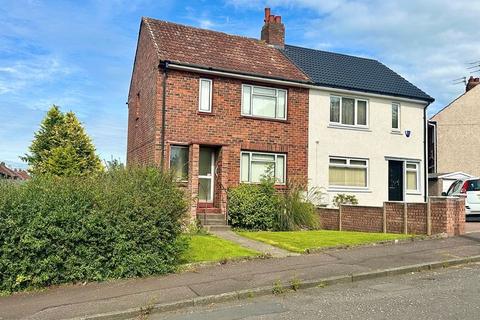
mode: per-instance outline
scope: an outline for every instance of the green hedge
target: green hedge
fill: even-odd
[[[276,217],[281,207],[281,198],[277,193],[272,183],[263,180],[261,184],[242,184],[229,190],[228,195],[228,215],[229,223],[232,227],[237,228],[255,230],[271,230],[275,228],[276,224]]]
[[[184,193],[177,188],[171,177],[153,168],[145,169],[117,169],[93,177],[75,178],[37,177],[25,183],[0,182],[0,290],[6,292],[70,282],[103,280],[113,278],[153,275],[174,271],[187,244],[180,237],[182,220],[185,216],[187,205]]]

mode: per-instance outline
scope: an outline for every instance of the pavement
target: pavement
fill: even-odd
[[[441,239],[400,242],[396,244],[369,246],[346,249],[329,250],[319,253],[282,258],[258,259],[201,267],[191,271],[159,277],[123,280],[81,285],[65,285],[39,292],[22,293],[0,298],[0,319],[64,319],[77,318],[100,319],[124,319],[137,313],[139,307],[143,310],[165,311],[169,305],[177,307],[204,304],[222,299],[229,300],[243,290],[245,296],[255,293],[255,288],[268,287],[271,294],[273,286],[287,285],[294,281],[306,283],[322,279],[338,277],[351,282],[357,279],[366,279],[379,272],[387,274],[386,269],[408,267],[416,268],[419,264],[436,263],[437,267],[447,264],[443,261],[480,256],[480,233],[472,233],[465,236]]]
[[[287,251],[262,242],[252,240],[241,236],[231,231],[213,231],[212,233],[222,238],[236,243],[242,246],[256,251],[275,258],[282,258],[290,256],[297,256],[300,254]]]
[[[480,281],[480,264],[470,264],[461,266],[422,272],[341,284],[322,288],[313,288],[277,295],[270,295],[252,299],[247,299],[187,308],[173,312],[150,315],[149,320],[237,320],[241,319],[256,320],[275,320],[298,319],[306,320],[329,319],[350,319],[393,320],[416,319],[448,320],[452,319],[475,320],[480,318],[480,301],[478,285]]]
[[[480,232],[480,222],[467,222],[465,225],[465,232],[468,233],[475,233]]]

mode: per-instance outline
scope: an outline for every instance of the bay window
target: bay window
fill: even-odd
[[[330,96],[330,123],[334,124],[338,124],[350,126],[354,126],[367,127],[368,123],[368,101],[366,100],[351,98],[335,96]]]
[[[329,157],[329,185],[332,187],[343,187],[364,188],[368,188],[368,160],[364,159],[347,158],[339,157]]]
[[[241,182],[256,183],[260,182],[262,178],[271,175],[274,177],[277,184],[285,184],[286,168],[286,155],[284,154],[267,153],[251,152],[241,151],[241,157],[240,170]]]
[[[286,120],[287,108],[287,90],[248,85],[242,85],[242,115],[269,118],[273,119]]]

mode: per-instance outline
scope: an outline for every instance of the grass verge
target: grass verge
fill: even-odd
[[[266,243],[280,248],[299,253],[303,253],[312,250],[331,247],[344,246],[352,246],[399,239],[397,240],[411,238],[413,235],[395,234],[373,233],[321,230],[303,231],[273,232],[261,231],[256,232],[242,231],[236,232],[241,236]]]
[[[207,262],[229,260],[239,258],[260,256],[260,253],[243,247],[237,244],[217,237],[213,235],[192,235],[188,236],[190,241],[190,247],[184,254],[182,258],[187,263]]]

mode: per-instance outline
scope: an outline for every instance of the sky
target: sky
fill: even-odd
[[[286,42],[290,44],[377,59],[437,99],[429,108],[430,116],[464,92],[464,84],[455,84],[453,80],[466,76],[478,75],[480,56],[480,1],[464,0],[278,0],[263,1],[247,0],[206,1],[140,0],[90,0],[76,1],[0,0],[0,160],[14,167],[26,167],[18,157],[27,152],[33,136],[46,112],[52,104],[59,105],[63,111],[74,111],[92,138],[100,158],[125,160],[127,133],[127,97],[141,16],[145,16],[249,37],[258,38],[263,24],[263,8],[270,6],[274,15],[281,15],[286,27]]]

